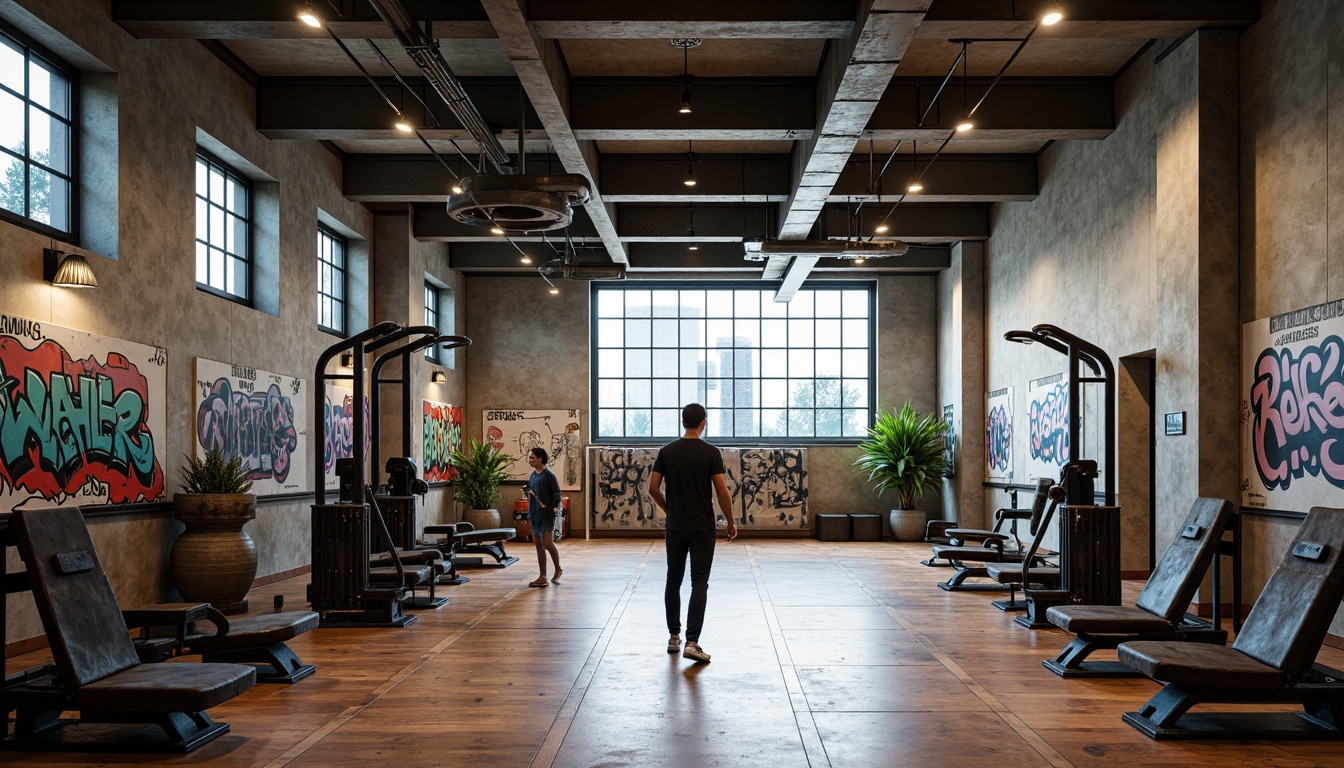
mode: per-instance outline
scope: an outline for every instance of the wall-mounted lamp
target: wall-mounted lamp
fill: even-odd
[[[340,358],[340,366],[346,368],[353,368],[354,355],[352,351],[346,351],[341,353]]]
[[[83,255],[75,253],[67,253],[59,250],[47,248],[43,249],[44,257],[44,279],[58,287],[77,288],[96,288],[98,284],[94,273],[90,265]]]
[[[431,383],[447,383],[447,378],[445,372],[441,370],[435,370],[431,377]]]

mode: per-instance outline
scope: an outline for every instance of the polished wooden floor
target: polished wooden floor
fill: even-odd
[[[928,545],[800,541],[719,542],[702,644],[714,660],[703,666],[667,654],[662,607],[663,557],[661,540],[563,541],[564,583],[540,590],[525,587],[536,574],[530,545],[513,548],[523,560],[507,569],[471,569],[471,583],[445,589],[452,602],[402,630],[319,629],[291,644],[304,660],[319,665],[316,675],[294,686],[259,686],[211,713],[232,726],[231,733],[186,756],[0,752],[0,765],[190,764],[217,766],[522,766],[555,767],[748,766],[941,766],[1011,768],[1034,766],[1344,766],[1344,742],[1156,743],[1121,722],[1121,712],[1135,709],[1158,689],[1147,680],[1060,680],[1039,665],[1068,641],[1057,631],[1028,632],[989,605],[993,593],[947,593],[933,586],[949,572],[917,565]],[[274,594],[284,594],[287,609],[301,608],[305,577],[254,591],[254,606],[270,605]],[[1326,648],[1320,661],[1344,668],[1344,653]],[[33,665],[41,653],[8,660],[9,671]],[[1126,583],[1130,601],[1141,584]]]

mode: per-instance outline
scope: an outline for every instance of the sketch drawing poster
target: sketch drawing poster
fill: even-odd
[[[1062,468],[1070,459],[1068,404],[1069,389],[1065,374],[1061,373],[1029,381],[1027,385],[1028,399],[1027,407],[1028,453],[1026,479],[1031,480],[1042,478],[1059,479]]]
[[[1245,323],[1242,336],[1242,461],[1241,503],[1243,507],[1306,513],[1313,506],[1339,506],[1344,486],[1344,299]]]
[[[1013,433],[1012,386],[991,391],[987,394],[986,411],[986,482],[1011,482],[1013,475],[1012,439]]]
[[[544,448],[549,454],[548,466],[558,479],[562,490],[579,490],[582,485],[582,450],[580,438],[580,410],[483,410],[483,432],[485,440],[515,459],[503,469],[512,481],[526,481],[532,472],[526,458],[533,446]]]
[[[310,446],[307,428],[309,409],[305,379],[196,357],[195,362],[195,409],[194,456],[203,459],[208,451],[219,450],[227,457],[239,457],[253,484],[251,493],[266,495],[307,490],[312,481],[308,468]]]
[[[335,473],[335,461],[340,458],[349,458],[353,456],[354,429],[354,402],[353,387],[341,386],[331,382],[325,382],[323,397],[324,469],[325,489],[334,490],[339,489],[339,479]],[[371,436],[369,428],[370,406],[368,396],[364,395],[364,422],[365,426],[364,453],[367,457],[371,448]]]
[[[730,495],[731,513],[739,526],[763,530],[809,530],[807,449],[725,448],[721,451],[725,466],[725,479]],[[589,462],[593,476],[593,529],[619,530],[624,529],[659,530],[666,526],[665,514],[655,506],[648,492],[650,477],[659,449],[591,447]],[[723,512],[715,501],[719,525],[726,525]]]
[[[422,478],[427,482],[439,482],[453,479],[456,473],[450,462],[450,457],[453,452],[461,449],[463,442],[463,407],[429,400],[423,400]]]
[[[956,463],[957,453],[956,449],[957,435],[955,416],[955,405],[946,403],[943,407],[943,420],[946,426],[944,436],[944,458],[949,466],[944,476],[953,477],[956,473]]]
[[[163,457],[168,454],[166,435],[166,354],[163,348],[106,337],[25,318],[0,313],[0,445],[0,503],[6,511],[22,508],[30,503],[37,507],[154,501],[165,497]]]

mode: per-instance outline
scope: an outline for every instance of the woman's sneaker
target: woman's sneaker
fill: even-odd
[[[697,642],[688,641],[682,654],[684,658],[691,659],[700,662],[709,662],[711,657],[701,648]]]
[[[680,639],[679,635],[671,635],[668,642],[667,650],[669,654],[677,654],[680,650]]]

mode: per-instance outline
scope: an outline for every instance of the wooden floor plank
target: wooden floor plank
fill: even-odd
[[[714,661],[701,666],[665,652],[662,545],[653,540],[562,541],[566,570],[562,584],[531,590],[532,564],[466,570],[470,583],[441,589],[451,602],[404,629],[320,629],[295,640],[291,646],[319,672],[295,686],[259,686],[210,712],[233,731],[187,756],[104,755],[0,752],[5,765],[68,766],[187,763],[212,766],[397,766],[464,765],[560,767],[708,765],[819,768],[875,765],[1066,766],[1344,765],[1344,743],[1176,743],[1151,741],[1119,720],[1158,690],[1147,680],[1060,680],[1039,665],[1069,642],[1064,632],[1024,630],[990,605],[993,593],[948,593],[934,586],[950,572],[918,565],[928,545],[767,540],[718,545],[702,642]],[[289,611],[302,607],[306,577],[254,589],[253,606],[268,606],[280,595]],[[6,661],[7,672],[28,668],[48,657],[39,651]],[[1344,652],[1326,648],[1320,660],[1344,668]],[[1142,584],[1125,582],[1126,600],[1132,602]]]

